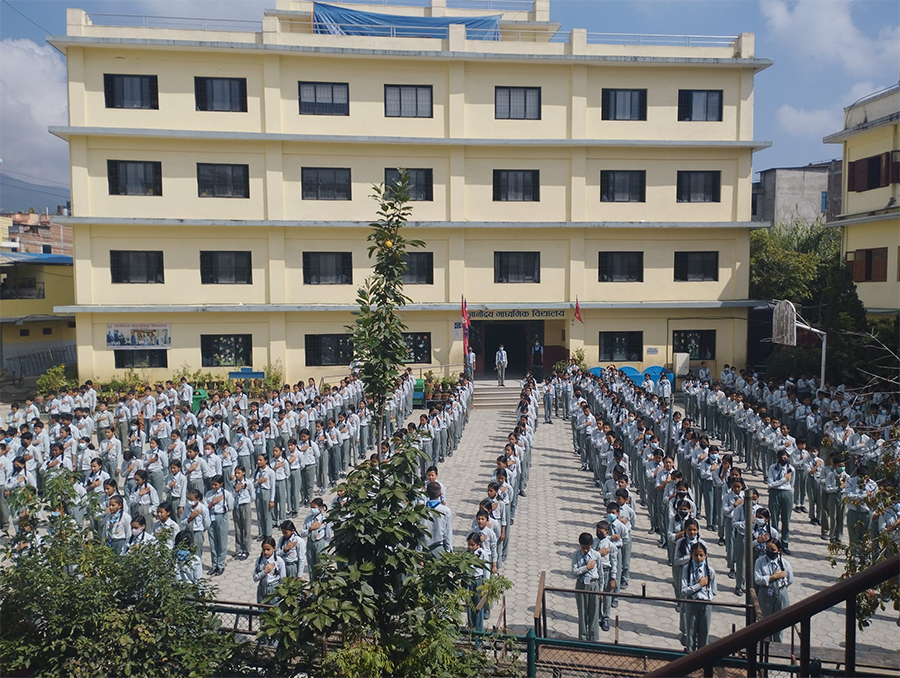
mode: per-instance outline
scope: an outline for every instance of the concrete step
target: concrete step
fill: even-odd
[[[514,410],[519,401],[520,390],[517,385],[510,384],[504,387],[498,387],[494,381],[489,384],[481,383],[477,383],[474,390],[473,405],[476,408],[487,409],[505,409]]]

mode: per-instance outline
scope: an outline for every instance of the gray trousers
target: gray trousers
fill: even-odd
[[[220,514],[215,514],[215,520],[211,522],[209,530],[209,536],[212,568],[224,569],[227,555],[228,525],[228,512]]]
[[[306,506],[314,498],[315,488],[316,472],[317,468],[316,465],[311,464],[302,468],[300,473],[302,480],[301,484],[302,500]]]
[[[579,640],[593,642],[599,641],[599,611],[600,597],[590,594],[576,594],[576,602],[578,613],[578,626]],[[585,584],[582,576],[576,582],[575,589],[589,591],[600,591],[600,580],[592,580]]]
[[[235,528],[235,537],[236,549],[238,552],[249,553],[250,547],[251,515],[251,506],[249,502],[235,507],[233,511],[233,520]]]
[[[505,377],[506,367],[502,365],[497,365],[496,371],[497,369],[498,385],[503,387],[505,384]]]
[[[255,502],[256,506],[257,518],[260,537],[266,537],[271,536],[272,524],[272,511],[269,507],[269,500],[261,493],[256,496]]]
[[[687,643],[687,651],[691,652],[705,646],[708,642],[712,608],[709,605],[684,603]]]
[[[793,505],[793,492],[789,490],[769,490],[769,506],[772,527],[779,532],[780,537],[785,546],[789,546],[790,530],[790,522]]]
[[[760,586],[757,590],[760,605],[763,617],[769,616],[789,606],[790,604],[787,587],[779,588],[773,596],[768,595],[768,587]],[[782,642],[782,631],[778,631],[770,637],[771,641],[778,642]]]

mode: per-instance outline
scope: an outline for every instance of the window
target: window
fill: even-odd
[[[158,97],[158,80],[156,75],[134,75],[104,74],[104,88],[106,108],[145,109],[159,110]]]
[[[540,175],[539,170],[493,170],[493,201],[540,201]]]
[[[847,186],[849,192],[860,192],[880,188],[896,183],[900,183],[900,152],[887,152],[848,163],[848,171]]]
[[[249,198],[249,166],[242,164],[235,165],[227,164],[213,164],[197,163],[198,197]]]
[[[702,251],[700,252],[674,252],[674,281],[718,281],[718,251]]]
[[[115,369],[140,368],[168,368],[167,350],[157,349],[148,349],[146,350],[114,350]]]
[[[429,85],[385,85],[385,117],[414,117],[429,118],[433,117],[432,102],[433,88]]]
[[[673,352],[688,353],[691,360],[708,360],[715,359],[716,347],[716,330],[677,330],[672,333]]]
[[[722,90],[678,90],[678,121],[722,121]]]
[[[409,252],[404,256],[408,267],[402,278],[404,284],[433,285],[433,253],[429,252]]]
[[[407,352],[406,363],[427,364],[431,363],[431,333],[404,333],[403,337],[407,347]]]
[[[30,329],[20,329],[19,332],[19,336],[22,337],[26,337],[30,336]]]
[[[76,326],[76,322],[74,321],[68,321],[67,326],[69,327],[67,328],[74,329]]]
[[[302,200],[351,200],[351,180],[349,168],[309,168],[305,167],[301,170]]]
[[[407,169],[409,181],[409,196],[411,201],[433,201],[433,170],[429,168],[423,168],[421,169]],[[385,168],[385,186],[390,187],[400,182],[400,173],[399,169],[391,168]]]
[[[251,253],[242,251],[200,251],[200,264],[201,284],[252,284]]]
[[[163,251],[110,251],[111,282],[121,284],[125,283],[138,284],[161,284],[165,282],[164,276]]]
[[[47,335],[52,335],[53,332],[52,327],[46,327],[42,328],[42,334],[46,336]]]
[[[677,202],[712,202],[719,203],[720,197],[721,171],[677,171]]]
[[[604,89],[602,91],[602,120],[647,120],[647,89],[630,90],[626,89]]]
[[[495,119],[522,119],[537,120],[541,119],[541,87],[495,87]]]
[[[41,246],[41,250],[43,254],[51,254],[52,252],[52,246],[50,245],[44,244]]]
[[[827,210],[827,191],[821,191],[821,196],[820,211],[823,215]]]
[[[252,335],[248,334],[240,335],[200,335],[201,355],[201,363],[203,367],[215,367],[252,366]]]
[[[540,252],[494,252],[494,261],[495,283],[540,283]]]
[[[599,361],[621,361],[636,362],[642,360],[643,346],[643,331],[628,331],[624,332],[599,332]]]
[[[305,346],[306,366],[329,366],[340,365],[345,366],[349,365],[353,358],[353,346],[351,336],[338,334],[326,335],[314,335],[306,334],[305,339]]]
[[[887,270],[888,248],[875,248],[873,249],[863,249],[846,252],[846,260],[851,269],[854,282],[887,282]]]
[[[598,252],[598,276],[599,282],[643,282],[643,252]]]
[[[122,160],[107,160],[109,195],[158,196],[162,196],[161,162],[126,161]]]
[[[299,84],[299,111],[301,115],[328,115],[349,116],[349,85],[345,83],[301,82]]]
[[[246,78],[227,78],[195,77],[195,98],[196,110],[205,111],[247,112],[247,83]]]
[[[601,202],[645,202],[646,176],[646,171],[642,170],[633,171],[611,170],[601,170]]]
[[[352,252],[303,252],[303,278],[304,284],[311,285],[352,284]]]

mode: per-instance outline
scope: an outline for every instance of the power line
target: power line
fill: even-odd
[[[15,175],[29,178],[63,187],[67,189],[69,188],[69,184],[62,183],[44,179],[44,178],[31,175],[6,169],[0,169],[0,173]]]
[[[58,200],[69,200],[69,194],[57,193],[52,193],[48,191],[44,191],[37,189],[21,189],[24,190],[29,190],[33,192],[38,193],[52,197]],[[3,180],[0,176],[0,184],[3,184]],[[7,183],[6,186],[12,187],[12,185]],[[16,186],[15,188],[21,188]]]
[[[6,0],[2,0],[3,3],[12,9],[28,21],[49,35],[53,32],[45,28],[29,17]]]

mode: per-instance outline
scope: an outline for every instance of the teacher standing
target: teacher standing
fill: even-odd
[[[495,369],[497,372],[498,386],[505,386],[505,372],[508,365],[508,357],[503,344],[501,343],[495,355]]]

